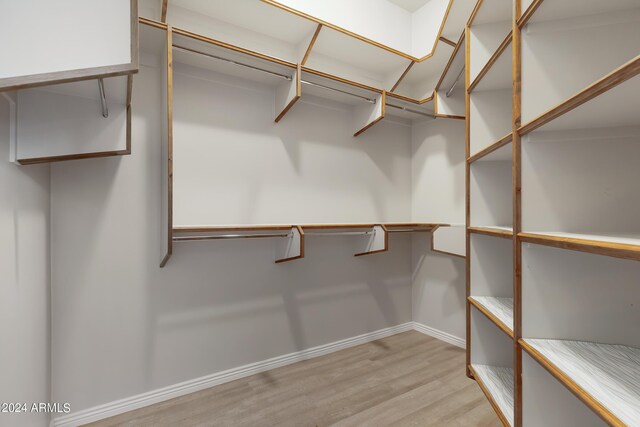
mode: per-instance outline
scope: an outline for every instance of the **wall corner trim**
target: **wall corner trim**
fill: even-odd
[[[445,342],[461,348],[466,349],[466,340],[462,338],[453,335],[425,325],[417,322],[413,322],[413,329],[416,331],[424,334],[438,339]]]

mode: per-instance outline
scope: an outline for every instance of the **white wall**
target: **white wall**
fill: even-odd
[[[21,167],[9,162],[9,110],[7,102],[0,95],[0,334],[2,341],[0,348],[0,402],[48,402],[50,394],[49,330],[49,166]],[[0,426],[44,426],[48,420],[48,414],[0,414]]]
[[[464,224],[465,219],[465,124],[463,120],[437,119],[415,122],[412,131],[412,217],[414,221]],[[417,234],[413,237],[412,250],[413,288],[412,292],[413,320],[425,325],[464,339],[465,335],[465,292],[466,264],[463,258],[431,252],[429,248],[431,235]]]
[[[352,257],[358,241],[351,237],[336,238],[308,237],[306,259],[274,265],[274,242],[267,239],[181,243],[174,246],[174,255],[165,268],[160,270],[160,125],[160,80],[155,70],[144,65],[134,80],[132,156],[118,158],[86,160],[53,165],[51,174],[52,270],[52,329],[53,399],[71,402],[76,411],[201,376],[410,321],[411,317],[411,242],[408,236],[395,238],[390,252],[359,258]],[[305,134],[308,119],[320,115],[331,119],[323,127],[349,128],[351,119],[340,111],[322,112],[318,105],[295,105],[296,117],[284,117],[301,121],[298,134]],[[306,145],[298,143],[294,127],[290,129],[288,152],[293,159],[306,157]],[[394,141],[400,151],[410,155],[409,139]],[[374,156],[377,166],[384,171],[386,163]],[[379,124],[383,136],[385,127],[396,124]],[[406,218],[410,218],[410,206],[406,204]],[[316,139],[314,145],[331,144]]]

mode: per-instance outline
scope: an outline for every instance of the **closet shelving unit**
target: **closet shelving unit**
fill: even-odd
[[[190,72],[198,74],[202,70],[231,75],[275,89],[275,107],[274,122],[282,120],[298,99],[308,94],[322,97],[348,105],[353,105],[355,119],[354,136],[358,136],[387,115],[410,119],[434,119],[432,98],[420,101],[308,67],[182,29],[141,17],[140,24],[162,32],[165,62],[165,114],[164,155],[167,166],[163,180],[166,184],[163,206],[165,228],[162,266],[166,265],[173,251],[173,247],[177,242],[245,238],[274,238],[277,245],[276,263],[304,258],[305,237],[314,236],[350,235],[359,236],[361,249],[353,254],[359,256],[388,251],[388,235],[396,233],[430,233],[439,228],[447,228],[449,224],[413,223],[373,223],[262,225],[174,226],[173,194],[173,70],[177,65],[189,67]],[[459,249],[450,244],[442,232],[442,237],[431,243],[434,250],[454,256],[465,256]]]
[[[474,153],[474,110],[468,116],[468,235],[467,246],[469,374],[478,381],[506,425],[640,425],[640,342],[633,328],[640,320],[638,283],[640,238],[637,222],[640,207],[635,186],[640,177],[634,162],[640,153],[638,118],[640,107],[640,4],[636,1],[601,2],[597,1],[515,0],[511,25],[504,28],[512,34],[499,45],[505,53],[511,43],[511,63],[502,66],[505,75],[510,68],[513,80],[510,136]],[[493,159],[507,163],[513,175],[502,174],[509,186],[513,230],[499,234],[476,223],[478,205],[473,167]],[[467,109],[473,95],[504,58],[497,54],[490,68],[473,66],[474,43],[467,43],[467,61],[482,79],[467,75],[468,94]],[[473,34],[474,18],[497,2],[479,1],[466,31]],[[489,353],[489,365],[497,367],[492,378],[474,366]],[[486,349],[496,346],[498,331],[510,341],[499,355]],[[497,380],[501,368],[513,368],[509,386]],[[493,34],[494,45],[500,35]]]
[[[512,24],[512,2],[504,0],[479,0],[465,28],[465,85],[467,128],[467,333],[467,375],[476,380],[505,426],[517,425],[515,408],[517,396],[515,378],[516,369],[514,348],[515,334],[513,272],[513,240],[512,135],[512,64],[510,52],[513,41]]]
[[[131,154],[131,107],[133,76],[138,70],[138,23],[137,0],[118,0],[114,2],[83,2],[71,17],[55,3],[38,5],[38,15],[58,24],[59,30],[44,39],[33,38],[31,25],[41,25],[33,18],[31,3],[11,2],[5,12],[12,17],[0,31],[2,39],[22,40],[9,46],[3,61],[3,71],[0,75],[0,91],[10,105],[10,160],[23,165],[69,160]]]

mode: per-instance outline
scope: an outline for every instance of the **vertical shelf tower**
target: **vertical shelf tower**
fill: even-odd
[[[608,2],[586,0],[479,0],[466,26],[467,203],[467,375],[477,381],[505,425],[514,426],[627,426],[640,426],[640,339],[635,329],[640,321],[640,229],[637,219],[640,213],[640,198],[637,190],[640,174],[636,161],[640,155],[640,3],[636,0]]]

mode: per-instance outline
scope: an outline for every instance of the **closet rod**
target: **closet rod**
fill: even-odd
[[[362,99],[372,104],[376,104],[376,100],[371,98],[356,94],[350,92],[335,88],[312,82],[301,80],[301,83],[326,89],[329,90],[341,93]]]
[[[404,107],[391,104],[386,104],[387,106],[405,111],[412,113],[421,115],[433,118],[436,119],[435,115],[417,110],[412,109]]]
[[[237,234],[215,235],[205,235],[183,236],[179,236],[173,237],[173,241],[187,241],[206,240],[229,239],[252,238],[262,238],[285,237],[289,237],[293,235],[289,233],[279,233],[277,234]]]
[[[230,63],[236,65],[267,73],[291,81],[292,77],[287,75],[264,69],[259,67],[235,61],[230,59],[199,51],[194,49],[188,48],[174,44],[173,47],[192,53],[198,54]],[[370,103],[375,104],[377,100],[328,86],[317,83],[301,80],[301,83],[322,88],[341,93],[362,99]]]
[[[387,231],[390,233],[399,233],[418,232],[430,232],[433,230],[431,229],[398,229],[396,230],[392,229]]]
[[[177,45],[174,44],[173,47],[176,48],[193,53],[198,54],[230,63],[236,65],[267,73],[290,81],[292,80],[292,77],[284,74],[279,73],[251,65],[239,62],[226,58],[207,53]]]
[[[370,235],[375,234],[375,231],[369,231],[361,232],[355,231],[353,232],[331,232],[327,233],[323,232],[305,232],[305,236],[309,235],[326,236],[333,236],[354,235]]]
[[[457,83],[460,77],[464,71],[465,70],[465,66],[463,66],[452,85],[447,91],[445,94],[447,98],[450,97],[451,94],[456,86]]]
[[[104,82],[102,78],[101,78],[99,79],[98,80],[98,85],[101,103],[102,115],[104,118],[108,118],[108,108],[107,104],[105,91],[104,86]]]

